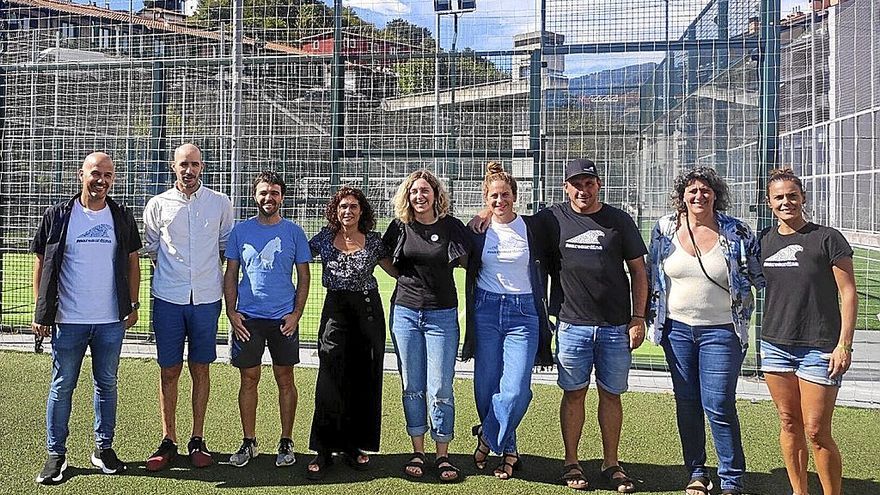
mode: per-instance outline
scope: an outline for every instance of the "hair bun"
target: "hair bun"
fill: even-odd
[[[499,162],[494,161],[490,161],[487,165],[487,175],[490,175],[504,172],[503,165]]]

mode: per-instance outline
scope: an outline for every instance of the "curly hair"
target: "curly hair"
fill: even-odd
[[[438,219],[444,217],[449,213],[450,205],[450,197],[442,182],[433,174],[429,171],[425,169],[420,169],[410,174],[400,185],[392,200],[394,207],[396,217],[404,223],[410,223],[414,220],[412,208],[409,199],[409,192],[412,186],[418,179],[425,179],[434,191],[434,202],[433,209]]]
[[[715,195],[714,208],[715,211],[724,211],[730,206],[730,196],[728,186],[724,180],[713,168],[707,167],[698,167],[685,172],[676,177],[673,184],[673,190],[671,195],[672,205],[678,213],[683,213],[687,211],[687,207],[683,199],[686,188],[694,181],[698,180],[708,185],[713,191]]]
[[[488,193],[490,185],[495,181],[501,181],[506,183],[510,186],[513,196],[517,197],[517,183],[513,175],[505,171],[501,162],[491,161],[487,163],[487,171],[482,186],[483,196],[485,197]]]
[[[376,224],[375,214],[374,210],[364,194],[361,190],[353,187],[343,186],[330,198],[325,211],[325,217],[328,223],[330,230],[335,233],[340,231],[342,227],[338,217],[338,209],[339,205],[344,198],[350,196],[354,197],[358,202],[361,210],[361,214],[358,223],[358,229],[361,233],[366,234],[374,229]]]

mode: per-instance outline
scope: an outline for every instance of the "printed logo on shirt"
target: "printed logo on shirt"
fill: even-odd
[[[500,256],[505,255],[514,255],[521,254],[527,247],[527,242],[520,237],[514,237],[508,238],[501,239],[497,245],[488,247],[485,252],[490,255]]]
[[[800,266],[795,255],[805,249],[801,246],[796,244],[787,246],[781,249],[776,253],[764,260],[763,266],[768,267],[795,267]]]
[[[242,250],[242,255],[252,266],[259,267],[266,270],[272,270],[274,265],[275,255],[282,251],[281,238],[275,237],[266,244],[261,251],[258,252],[255,247],[249,244],[244,244]]]
[[[605,233],[600,230],[590,230],[565,241],[565,247],[570,249],[591,250],[602,250],[603,248],[599,240],[600,237],[604,237]]]
[[[76,239],[76,243],[113,243],[109,233],[114,229],[110,224],[99,224],[80,234]]]

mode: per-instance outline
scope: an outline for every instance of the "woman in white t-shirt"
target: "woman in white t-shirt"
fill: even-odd
[[[661,218],[652,231],[648,262],[652,291],[647,321],[649,325],[648,339],[663,347],[672,378],[676,407],[676,414],[684,461],[690,477],[685,490],[686,495],[706,495],[713,487],[706,464],[706,441],[704,417],[708,419],[718,459],[718,474],[723,494],[741,494],[744,488],[745,460],[735,400],[736,386],[748,341],[748,327],[753,308],[752,287],[762,287],[758,243],[750,228],[739,220],[722,213],[729,205],[728,188],[714,169],[701,167],[687,172],[676,178],[672,197],[675,212]]]
[[[474,234],[473,254],[469,259],[466,288],[467,324],[462,359],[474,358],[474,386],[476,405],[481,423],[471,430],[478,440],[473,460],[478,469],[484,469],[491,451],[501,455],[502,461],[493,473],[500,479],[508,479],[522,466],[516,440],[516,429],[524,416],[532,396],[530,384],[533,365],[552,365],[549,326],[547,322],[544,280],[540,250],[531,238],[527,222],[530,218],[517,215],[514,210],[517,193],[517,182],[499,163],[490,161],[483,185],[483,192],[487,210],[492,213],[491,222],[484,234]]]

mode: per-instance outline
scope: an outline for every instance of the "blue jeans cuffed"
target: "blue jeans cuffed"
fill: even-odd
[[[453,392],[453,381],[459,342],[459,330],[457,309],[416,310],[397,305],[393,305],[391,319],[392,341],[397,355],[403,390],[403,406],[408,435],[413,436],[423,436],[429,429],[435,442],[449,443],[454,437],[455,406]],[[427,423],[430,416],[430,429]]]

